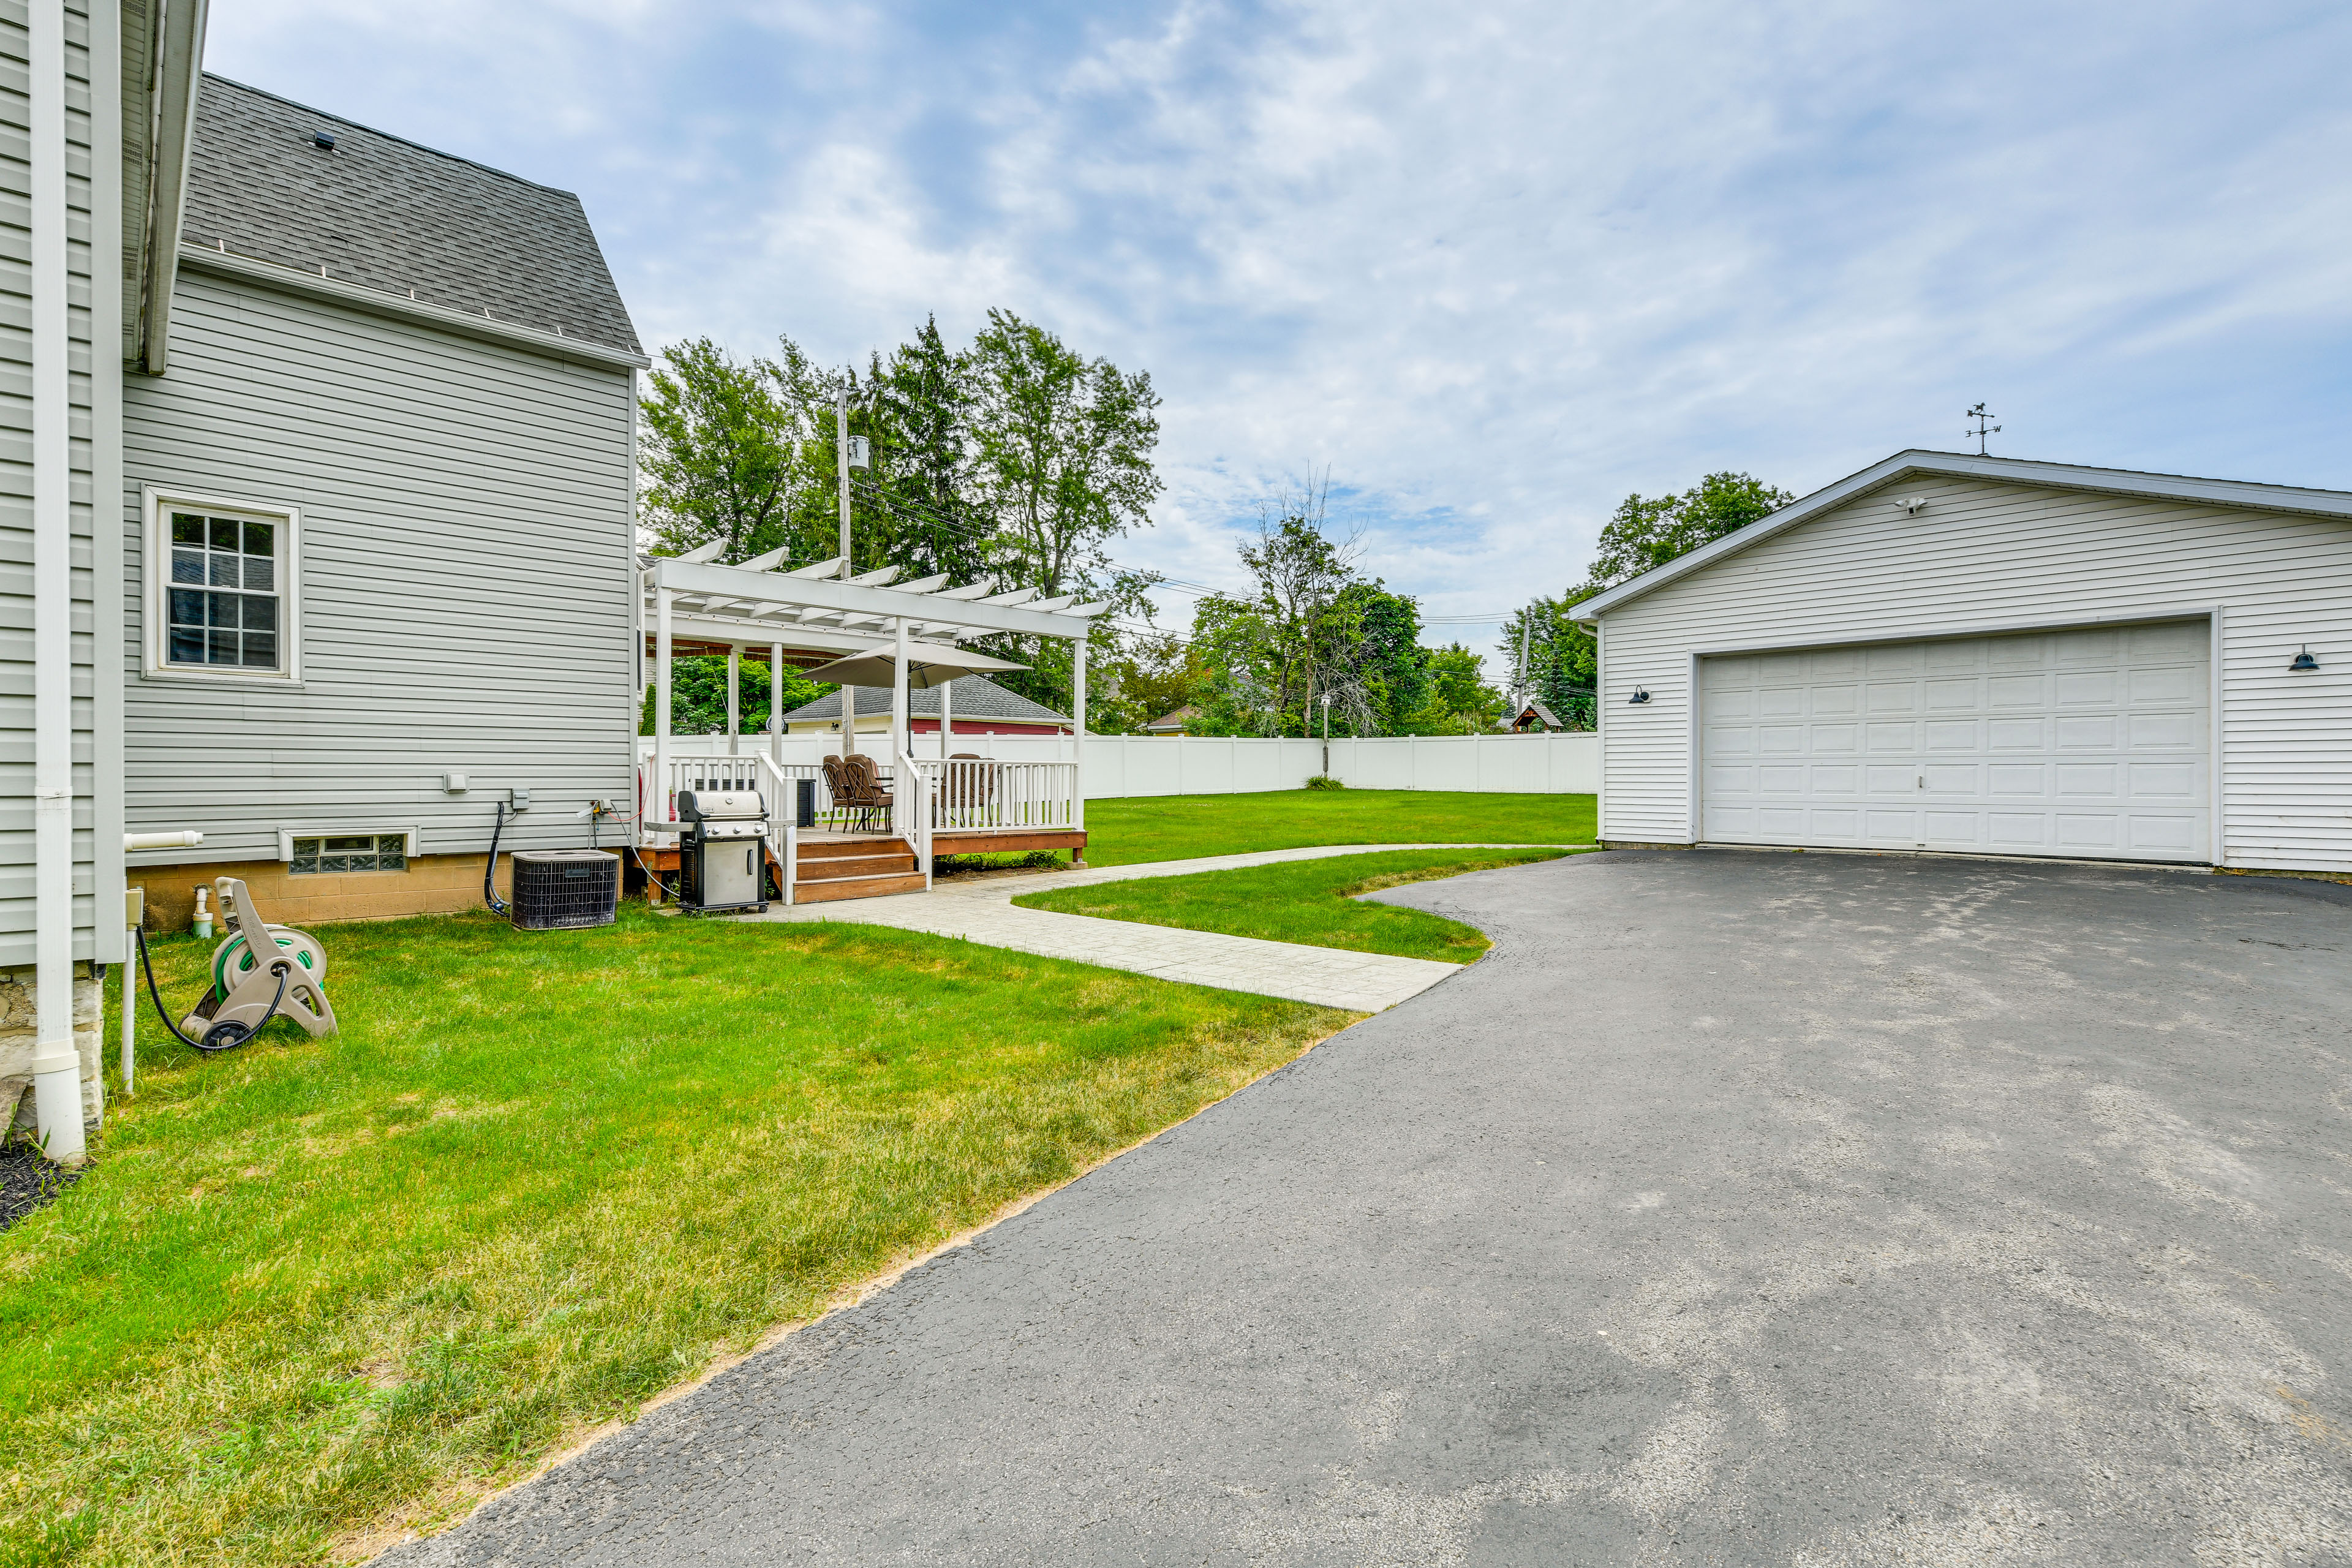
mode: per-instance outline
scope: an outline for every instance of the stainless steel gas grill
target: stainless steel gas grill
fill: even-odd
[[[768,909],[766,868],[769,825],[766,805],[758,790],[682,792],[677,797],[677,816],[686,825],[680,837],[681,902],[686,908],[706,911],[764,911]]]

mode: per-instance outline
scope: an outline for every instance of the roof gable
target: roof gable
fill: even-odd
[[[1916,476],[1988,479],[2144,499],[2182,500],[2248,510],[2288,512],[2352,520],[2352,493],[2245,482],[2189,478],[1984,456],[1912,450],[1899,453],[1811,494],[1772,514],[1579,604],[1570,612],[1580,624],[1591,624],[1624,604],[1835,510],[1858,498]]]
[[[641,347],[578,198],[207,73],[201,81],[184,225],[184,248],[219,248],[381,291],[636,354]],[[315,144],[316,132],[334,137],[331,153]]]

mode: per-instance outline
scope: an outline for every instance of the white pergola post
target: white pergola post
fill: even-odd
[[[667,823],[675,819],[669,795],[669,744],[671,736],[674,592],[665,588],[656,591],[656,623],[654,776],[648,806],[657,814],[657,820]]]
[[[730,644],[726,656],[726,721],[728,735],[728,754],[731,757],[740,755],[740,647]]]
[[[1083,831],[1085,814],[1085,765],[1087,707],[1087,666],[1089,638],[1082,633],[1073,638],[1073,752],[1075,764],[1073,777],[1072,827]],[[1074,865],[1084,865],[1084,848],[1074,851]]]
[[[952,722],[951,700],[951,682],[939,686],[940,707],[938,755],[943,761],[950,757]]]
[[[908,631],[907,619],[898,616],[895,624],[895,671],[893,679],[891,756],[893,761],[901,753],[911,754],[908,658]]]
[[[772,645],[770,649],[771,706],[769,723],[772,760],[781,768],[783,759],[783,728],[782,701],[783,693],[784,646],[780,642]]]
[[[841,754],[845,759],[856,750],[856,688],[844,684],[839,689],[840,717],[839,721],[842,736]]]

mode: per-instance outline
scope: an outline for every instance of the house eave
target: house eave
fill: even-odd
[[[644,354],[462,311],[226,251],[196,247],[180,251],[179,265],[194,270],[364,310],[556,358],[617,371],[648,368],[652,361]]]
[[[2219,506],[2352,520],[2352,493],[2248,482],[2200,479],[1986,456],[1912,450],[1895,455],[1812,493],[1781,510],[1575,605],[1570,613],[1575,623],[1589,626],[1623,605],[1777,535],[1872,491],[1916,476],[1982,479],[2149,500],[2183,500]]]

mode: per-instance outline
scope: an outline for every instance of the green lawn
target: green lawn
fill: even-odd
[[[1108,866],[1323,845],[1384,843],[1591,844],[1595,832],[1595,797],[1588,795],[1490,795],[1444,792],[1297,790],[1228,795],[1128,798],[1088,802],[1086,810],[1088,865]]]
[[[279,1023],[251,1047],[201,1061],[144,1017],[141,1097],[112,1109],[93,1173],[0,1237],[0,1563],[307,1563],[453,1516],[581,1433],[837,1300],[860,1282],[1229,1093],[1349,1022],[1349,1015],[866,927],[692,922],[629,910],[609,930],[521,935],[486,915],[342,926],[324,931],[342,1036],[315,1044]],[[160,948],[167,1001],[189,1001],[208,948],[183,939]]]
[[[1034,893],[1013,900],[1024,907],[1296,943],[1465,963],[1477,958],[1491,943],[1475,928],[1423,911],[1355,900],[1355,895],[1411,882],[1558,858],[1559,850],[1415,850],[1355,855],[1178,877],[1157,877]]]

